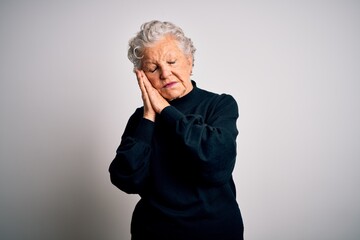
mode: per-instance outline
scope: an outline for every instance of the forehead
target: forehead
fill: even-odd
[[[183,52],[180,48],[177,40],[170,36],[168,36],[161,39],[148,47],[147,46],[144,50],[144,60],[143,58],[144,63],[148,62],[165,60],[170,57],[185,57]]]

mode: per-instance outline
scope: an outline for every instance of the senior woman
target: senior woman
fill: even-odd
[[[122,191],[131,194],[137,194],[141,197],[134,210],[131,225],[132,240],[154,239],[159,240],[243,240],[243,223],[236,197],[236,192],[232,172],[235,165],[238,109],[237,104],[233,97],[227,94],[217,94],[199,88],[191,78],[195,49],[190,38],[186,37],[181,28],[169,22],[151,21],[142,25],[140,31],[129,42],[128,56],[134,67],[143,102],[143,106],[136,109],[128,121],[115,157],[109,167],[111,182]]]

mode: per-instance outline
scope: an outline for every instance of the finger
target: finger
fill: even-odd
[[[140,69],[137,73],[138,77],[138,83],[143,93],[148,99],[151,103],[151,99],[150,95],[153,96],[157,94],[159,94],[158,93],[146,76],[144,72],[141,70]]]
[[[143,76],[140,70],[136,69],[134,71],[136,75],[138,83],[139,86],[142,93],[144,94],[144,91],[146,91],[145,88],[143,81]]]
[[[142,97],[144,104],[147,108],[151,108],[151,103],[148,92],[145,86],[145,81],[148,81],[143,71],[142,70],[138,70],[136,73],[138,78],[138,84],[140,88],[142,95]]]
[[[150,100],[149,95],[146,89],[144,81],[148,81],[148,80],[145,74],[142,70],[135,70],[136,75],[138,80],[138,84],[141,90],[143,103],[144,105],[144,117],[152,121],[155,121],[155,114],[156,114],[153,108]]]
[[[143,80],[143,84],[145,88],[149,95],[149,93],[157,92],[156,90],[148,79],[144,73],[144,77],[142,78]]]
[[[135,73],[139,84],[140,82],[141,80],[142,82],[142,74],[140,70],[136,69],[135,68]]]
[[[149,80],[147,78],[146,76],[142,70],[137,70],[139,69],[135,70],[136,72],[136,74],[138,81],[139,86],[144,90],[145,90],[145,87],[144,82]]]

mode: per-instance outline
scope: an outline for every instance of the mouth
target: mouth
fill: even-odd
[[[167,83],[164,87],[165,88],[170,88],[177,84],[177,82],[169,82],[171,83]]]

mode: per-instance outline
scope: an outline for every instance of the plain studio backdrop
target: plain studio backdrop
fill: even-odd
[[[127,58],[127,44],[144,22],[155,19],[170,21],[182,27],[197,48],[193,78],[201,88],[220,93],[224,92],[233,95],[240,107],[238,155],[234,176],[237,187],[237,196],[245,221],[245,240],[275,239],[280,240],[325,239],[355,240],[360,238],[360,44],[360,2],[347,0],[331,1],[233,1],[156,0],[150,1],[128,0],[51,1],[1,0],[0,5],[0,120],[0,240],[61,240],[65,239],[108,240],[130,240],[130,224],[133,208],[138,199],[138,195],[128,195],[115,188],[110,182],[108,170],[128,118],[142,102],[131,64]]]

